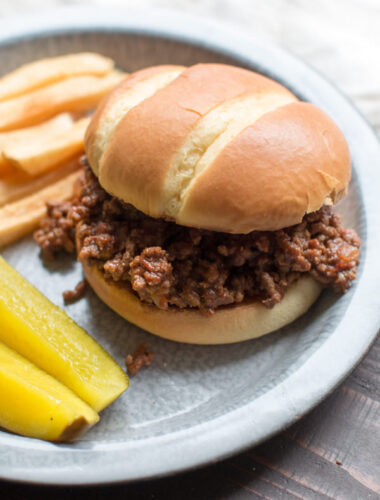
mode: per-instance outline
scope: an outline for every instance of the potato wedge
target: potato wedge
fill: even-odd
[[[0,101],[14,97],[44,86],[48,85],[72,76],[83,75],[91,75],[102,76],[112,71],[115,65],[112,60],[96,53],[77,53],[51,58],[41,59],[24,65],[1,78],[0,79]]]
[[[62,112],[78,112],[87,111],[97,105],[104,95],[108,93],[111,89],[126,76],[122,73],[114,71],[103,77],[89,76],[81,76],[71,77],[53,84],[14,98],[0,102],[0,131],[8,131],[16,128],[27,127],[36,124]]]
[[[9,203],[16,201],[48,186],[62,179],[80,168],[79,157],[49,172],[37,177],[33,177],[23,172],[17,172],[1,179],[0,180],[0,208]]]
[[[65,312],[53,304],[0,257],[0,340],[63,383],[97,411],[102,410],[128,388],[128,378],[124,372],[97,342],[67,316]]]
[[[2,153],[6,149],[15,150],[13,149],[24,148],[28,146],[43,142],[45,143],[49,142],[51,138],[70,129],[73,125],[74,121],[69,113],[62,113],[42,123],[42,124],[13,131],[0,133],[0,177],[14,173],[14,168],[9,165]]]
[[[72,391],[14,351],[0,342],[0,426],[10,431],[26,436],[51,441],[68,441],[78,436],[87,430],[93,425],[99,421],[99,417],[93,409],[77,397]]]
[[[72,195],[75,181],[79,178],[79,172],[73,173],[59,181],[44,188],[27,197],[0,208],[0,247],[13,242],[32,231],[37,227],[40,220],[46,213],[46,201],[53,200],[61,201],[69,199]]]
[[[3,156],[9,164],[19,169],[32,176],[39,175],[59,165],[84,151],[84,135],[91,118],[82,118],[73,124],[71,128],[60,134],[52,135],[48,142],[43,136],[32,143],[27,142],[3,150]]]

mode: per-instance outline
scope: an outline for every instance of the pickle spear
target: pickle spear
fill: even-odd
[[[99,417],[93,409],[77,397],[72,391],[25,359],[17,353],[0,342],[0,426],[13,432],[26,436],[52,441],[68,441],[76,437],[98,422]]]
[[[128,386],[128,377],[101,346],[59,308],[53,304],[15,270],[0,257],[0,340],[65,385],[98,412],[115,400]]]

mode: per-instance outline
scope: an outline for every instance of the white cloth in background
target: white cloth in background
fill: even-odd
[[[0,0],[0,16],[30,12],[57,6],[85,4],[113,6],[117,5],[136,7],[169,7],[205,16],[209,16],[229,22],[240,28],[277,43],[300,57],[323,73],[351,98],[380,133],[380,0],[194,0],[88,0],[84,2],[80,0]]]

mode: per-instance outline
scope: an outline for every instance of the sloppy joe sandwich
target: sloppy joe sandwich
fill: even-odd
[[[123,317],[153,333],[177,341],[205,344],[229,343],[261,336],[288,324],[307,311],[324,287],[330,287],[339,293],[345,292],[355,278],[359,257],[360,240],[354,229],[343,228],[340,216],[331,207],[347,193],[351,170],[349,150],[342,132],[324,112],[310,103],[302,102],[286,88],[276,82],[249,70],[221,64],[198,64],[188,68],[166,65],[144,69],[129,76],[105,98],[94,114],[85,137],[86,162],[85,175],[72,203],[50,205],[36,238],[46,256],[51,256],[63,248],[73,250],[73,240],[87,280],[101,299]]]

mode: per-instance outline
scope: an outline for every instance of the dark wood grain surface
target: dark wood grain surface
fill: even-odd
[[[48,488],[0,482],[0,500],[56,500],[60,499],[87,500],[184,500],[299,499],[317,500],[326,498],[347,500],[380,499],[380,336],[369,353],[347,380],[319,406],[293,426],[265,443],[244,453],[209,467],[181,475],[143,483],[105,487],[81,488]]]

